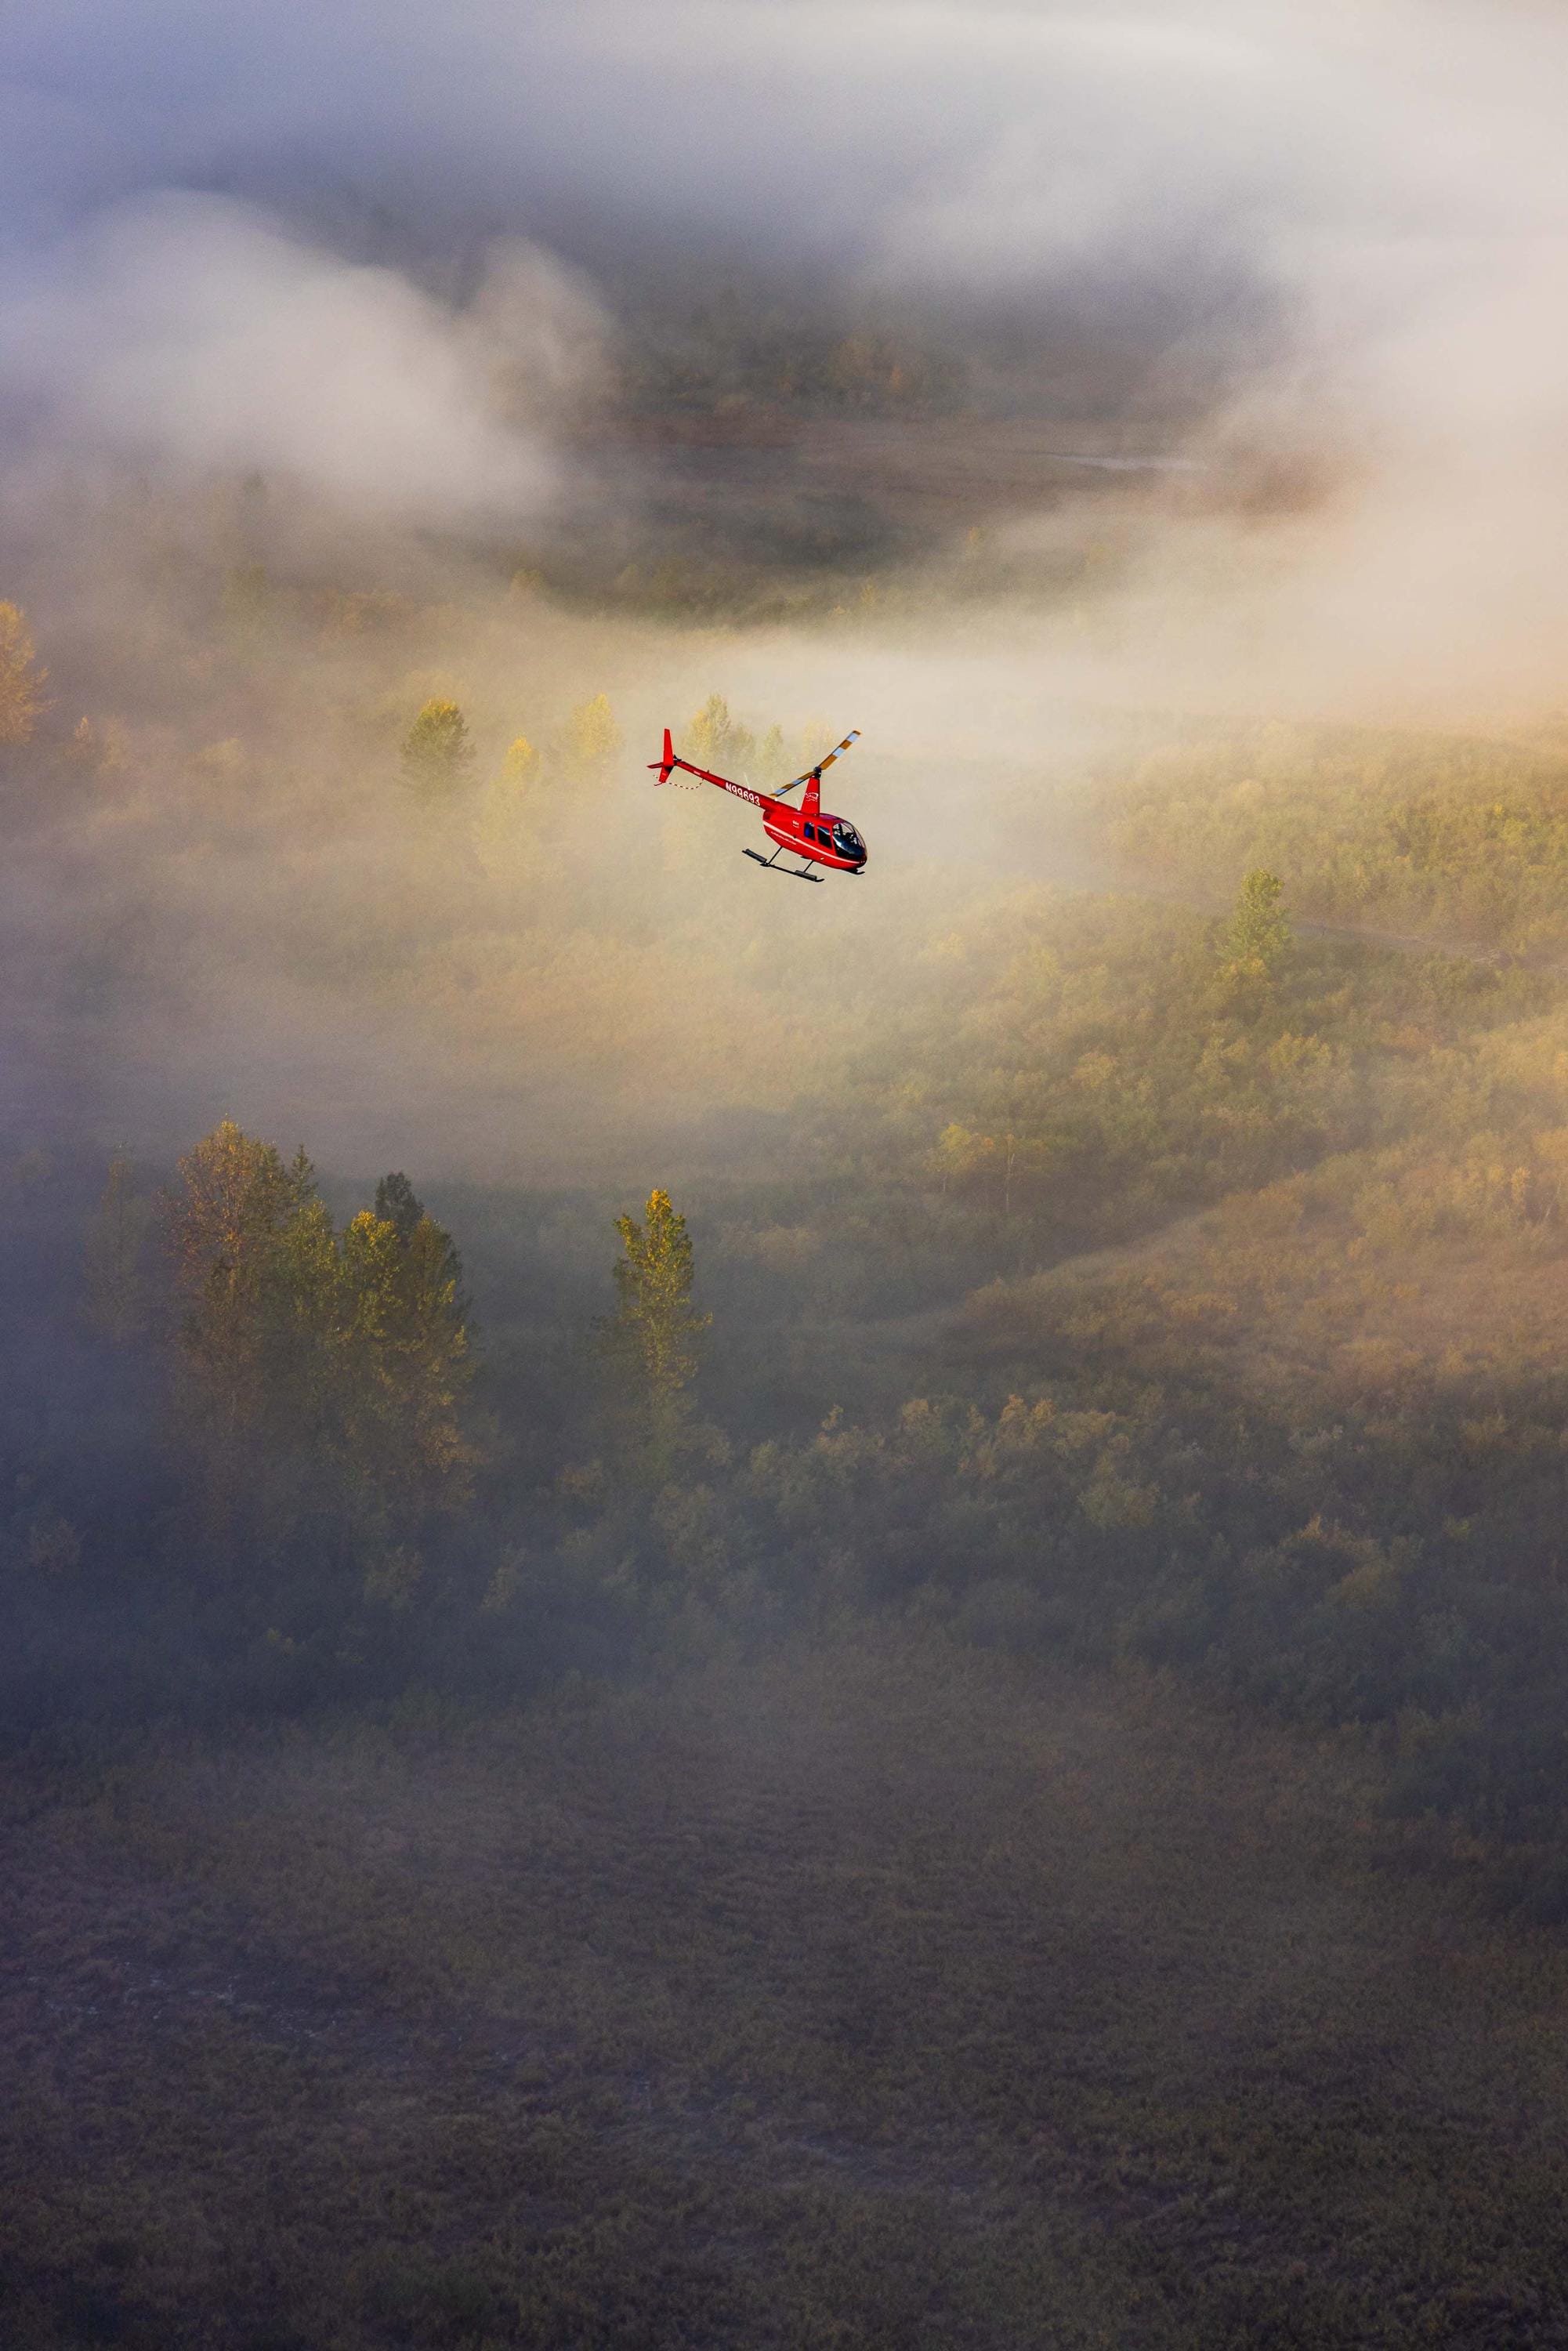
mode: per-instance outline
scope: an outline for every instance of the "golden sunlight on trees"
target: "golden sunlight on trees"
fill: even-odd
[[[601,694],[573,709],[569,724],[567,744],[569,762],[574,774],[581,778],[599,778],[625,740],[605,694]]]
[[[1261,868],[1249,872],[1242,882],[1232,916],[1220,942],[1220,977],[1233,987],[1268,983],[1291,946],[1291,925],[1277,904],[1284,888],[1280,877]]]
[[[238,1498],[273,1474],[329,1473],[333,1493],[364,1526],[391,1531],[462,1496],[472,1458],[460,1429],[457,1407],[470,1371],[460,1263],[449,1236],[428,1217],[402,1174],[382,1179],[374,1210],[361,1211],[339,1236],[302,1151],[287,1165],[277,1150],[226,1120],[179,1163],[183,1190],[168,1203],[168,1237],[175,1289],[183,1310],[176,1339],[175,1419],[201,1464],[214,1512],[227,1520]]]
[[[749,729],[733,718],[725,697],[714,693],[688,723],[685,737],[692,747],[688,754],[694,764],[733,775],[741,769],[753,752],[756,741]]]
[[[110,1162],[104,1191],[88,1228],[84,1253],[84,1306],[89,1324],[114,1344],[125,1344],[144,1327],[146,1304],[142,1257],[150,1219],[148,1204],[136,1195],[131,1162],[118,1153]]]
[[[18,744],[29,740],[38,716],[48,706],[44,692],[48,674],[37,664],[35,646],[22,610],[15,603],[0,601],[0,744]]]
[[[656,1187],[650,1196],[642,1223],[627,1214],[615,1219],[624,1253],[613,1270],[619,1299],[619,1311],[606,1332],[610,1351],[626,1374],[645,1414],[654,1455],[662,1461],[666,1458],[683,1411],[684,1395],[698,1369],[697,1343],[713,1320],[689,1304],[694,1278],[693,1250],[685,1217],[675,1211],[668,1193]]]
[[[759,740],[750,728],[732,715],[725,696],[714,693],[690,719],[678,747],[695,764],[750,781],[759,789],[771,789],[790,778],[795,772],[781,728],[774,723]]]
[[[531,786],[538,778],[541,765],[540,753],[526,736],[520,734],[509,746],[504,758],[501,772],[501,780],[517,789]]]
[[[423,705],[401,747],[402,774],[411,786],[426,797],[437,798],[455,790],[473,764],[475,754],[464,716],[456,702],[434,697]]]
[[[402,1178],[390,1180],[403,1186],[392,1217],[366,1209],[351,1219],[340,1239],[337,1344],[340,1386],[331,1443],[366,1514],[403,1525],[440,1492],[448,1503],[461,1498],[473,1457],[458,1425],[457,1405],[470,1374],[460,1262],[448,1235],[427,1217]]]
[[[493,778],[484,797],[475,828],[476,846],[486,872],[497,875],[517,862],[520,852],[533,833],[540,811],[541,755],[526,736],[519,735],[508,747],[499,771]]]
[[[291,1171],[275,1147],[248,1136],[233,1121],[225,1121],[178,1163],[184,1193],[169,1204],[168,1238],[174,1288],[184,1312],[179,1329],[180,1413],[189,1426],[226,1447],[260,1425],[268,1381],[276,1388],[279,1355],[294,1353],[285,1271],[289,1257],[298,1257],[298,1227],[315,1203],[313,1177],[301,1157]]]
[[[1016,1180],[1026,1172],[1037,1173],[1042,1162],[1042,1148],[1038,1143],[1029,1144],[1010,1131],[999,1135],[976,1133],[956,1121],[944,1127],[927,1163],[928,1170],[939,1179],[944,1194],[950,1188],[961,1195],[981,1179],[1006,1217],[1012,1216]]]

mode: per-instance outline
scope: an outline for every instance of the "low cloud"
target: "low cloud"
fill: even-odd
[[[512,517],[539,509],[559,487],[549,441],[565,406],[599,380],[603,316],[583,286],[546,255],[515,238],[494,247],[473,300],[455,308],[391,267],[354,264],[303,241],[259,209],[232,198],[167,191],[127,202],[13,261],[0,275],[0,401],[11,415],[13,447],[118,458],[179,477],[256,470],[333,503],[411,522],[467,524],[481,517]]]

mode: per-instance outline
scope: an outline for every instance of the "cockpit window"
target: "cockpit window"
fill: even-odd
[[[834,828],[834,842],[841,853],[852,855],[859,854],[862,845],[854,827],[840,821]]]

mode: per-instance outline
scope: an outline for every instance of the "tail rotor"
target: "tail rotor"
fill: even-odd
[[[655,773],[657,784],[663,785],[666,783],[674,767],[677,764],[672,740],[671,730],[666,726],[664,731],[663,756],[661,760],[649,764],[650,771]]]

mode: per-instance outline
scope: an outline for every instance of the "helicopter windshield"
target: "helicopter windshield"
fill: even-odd
[[[841,820],[835,821],[833,837],[834,844],[841,853],[852,856],[862,854],[863,847],[858,833],[852,826]]]

